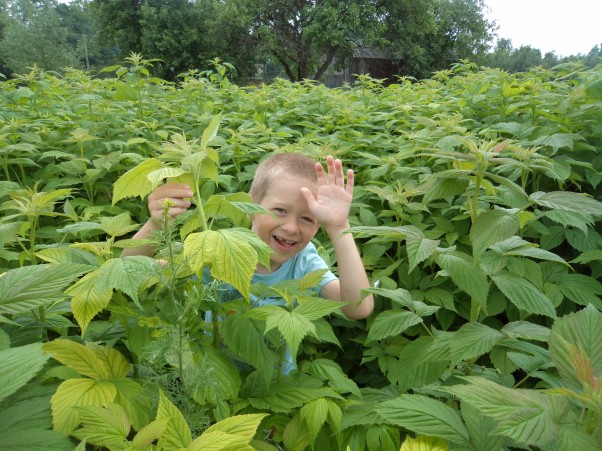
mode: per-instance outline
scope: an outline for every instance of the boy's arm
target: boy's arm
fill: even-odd
[[[316,170],[318,181],[318,189],[316,198],[309,189],[301,188],[309,207],[325,230],[331,240],[336,255],[339,276],[339,280],[330,282],[322,288],[322,296],[329,299],[351,303],[340,308],[350,319],[361,319],[367,317],[373,310],[374,303],[372,294],[362,297],[361,290],[371,287],[369,281],[352,234],[342,234],[350,228],[348,220],[348,216],[352,198],[354,182],[354,175],[352,170],[347,171],[347,186],[345,180],[341,160],[334,160],[330,155],[327,159],[328,175],[320,164],[316,164]]]
[[[361,290],[369,288],[370,284],[354,239],[352,235],[348,233],[341,236],[342,231],[331,234],[327,229],[327,232],[333,244],[337,260],[339,279],[331,282],[324,286],[321,293],[323,297],[334,300],[341,301],[350,301],[351,303],[344,306],[341,309],[349,319],[364,319],[372,313],[374,306],[373,296],[370,294],[362,299]]]
[[[154,190],[148,197],[148,205],[150,216],[149,220],[142,227],[132,238],[135,239],[146,239],[152,236],[153,233],[162,227],[164,203],[167,199],[171,205],[168,211],[168,215],[172,219],[178,215],[184,213],[191,203],[188,199],[192,197],[193,193],[187,185],[172,183],[167,183]],[[137,247],[124,249],[121,255],[123,257],[128,256],[139,255],[152,256],[155,251],[155,247],[151,245],[146,245]]]

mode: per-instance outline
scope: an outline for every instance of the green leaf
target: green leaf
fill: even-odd
[[[311,321],[305,316],[300,314],[295,311],[290,312],[283,308],[279,307],[272,310],[266,319],[266,333],[275,328],[280,332],[290,350],[293,357],[296,356],[301,342],[308,333],[315,334],[315,327]],[[263,309],[266,307],[260,307],[254,310]]]
[[[311,298],[299,303],[299,304],[293,311],[297,314],[302,315],[309,320],[313,321],[328,315],[338,310],[347,303],[318,298]]]
[[[594,261],[602,260],[602,250],[590,250],[584,252],[578,257],[572,260],[571,259],[571,263],[577,263],[586,264],[591,262]]]
[[[505,335],[512,338],[520,338],[528,340],[533,340],[547,342],[550,336],[550,329],[546,327],[525,321],[516,321],[505,324],[501,331]]]
[[[245,229],[234,228],[215,231],[207,231],[190,234],[184,242],[184,254],[193,270],[202,278],[203,267],[210,267],[213,278],[229,283],[235,288],[248,300],[250,283],[258,262],[269,267],[269,247],[253,233]]]
[[[99,295],[108,289],[121,290],[132,298],[137,305],[138,303],[138,292],[141,286],[160,270],[157,262],[152,258],[144,256],[129,256],[127,257],[117,258],[111,259],[106,262],[98,269],[95,284],[95,289]]]
[[[408,232],[406,236],[406,250],[408,255],[409,267],[408,271],[410,272],[417,267],[418,264],[424,261],[433,255],[441,240],[433,240],[425,238],[423,232],[416,228],[410,229],[408,226]]]
[[[389,381],[397,386],[400,391],[404,391],[413,388],[421,387],[437,381],[448,367],[449,363],[447,360],[436,358],[429,353],[434,339],[429,336],[421,336],[409,342],[405,343],[401,349],[392,348],[393,356],[387,362],[387,367],[386,374]]]
[[[589,225],[593,225],[594,221],[591,215],[582,213],[578,213],[574,211],[550,210],[542,213],[542,216],[549,218],[553,221],[558,223],[565,227],[575,227],[579,229],[584,233],[587,233]]]
[[[40,429],[30,429],[28,430],[14,430],[3,433],[0,437],[0,449],[7,450],[47,451],[49,450],[58,451],[73,451],[73,442],[63,434],[55,431]]]
[[[602,285],[595,279],[584,274],[562,274],[554,277],[554,282],[558,283],[560,290],[564,296],[573,302],[580,305],[586,306],[590,304],[602,310],[602,301],[600,297],[602,294]]]
[[[241,382],[240,376],[237,369],[227,356],[211,347],[207,347],[202,350],[202,355],[199,362],[194,365],[195,370],[198,370],[201,375],[206,375],[206,380],[201,384],[196,385],[192,392],[192,396],[198,404],[203,405],[210,403],[217,404],[223,400],[235,400],[240,388]],[[210,377],[213,375],[219,375],[219,377]]]
[[[306,376],[294,379],[290,376],[281,378],[280,382],[267,386],[263,384],[254,385],[251,390],[241,391],[241,397],[247,397],[251,405],[256,408],[269,410],[274,412],[287,413],[315,399],[323,397],[341,398],[332,388],[323,386],[323,382],[318,379],[312,377]],[[248,377],[246,383],[251,382]]]
[[[553,440],[557,433],[559,424],[566,416],[569,405],[566,399],[560,397],[542,394],[533,390],[512,389],[504,387],[481,377],[464,377],[468,384],[442,388],[443,390],[459,397],[463,403],[468,403],[482,414],[494,420],[497,426],[493,432],[515,441],[518,445],[527,447],[532,446],[543,448]]]
[[[464,324],[458,331],[453,332],[453,337],[450,344],[450,358],[453,363],[463,360],[469,360],[474,359],[490,351],[497,342],[503,338],[502,333],[481,323],[472,322]]]
[[[478,257],[491,245],[509,238],[515,235],[519,228],[519,219],[514,211],[497,208],[480,214],[475,220],[471,228],[470,235],[471,241],[473,245],[473,256]]]
[[[469,255],[456,251],[446,251],[438,256],[436,260],[440,267],[445,270],[455,284],[461,289],[477,300],[480,305],[486,306],[487,293],[489,289],[487,279],[483,271],[473,260]]]
[[[307,426],[309,434],[310,443],[313,444],[320,430],[321,430],[327,419],[329,408],[329,401],[325,398],[318,398],[304,405],[300,411],[300,418]]]
[[[513,249],[502,255],[507,256],[518,256],[535,258],[537,259],[558,262],[568,266],[567,262],[561,257],[553,253],[543,249],[538,248],[533,245],[527,242],[524,246]]]
[[[315,333],[311,332],[308,334],[323,343],[330,343],[335,345],[341,347],[339,340],[335,334],[332,327],[329,322],[323,318],[311,321],[315,327]]]
[[[203,132],[200,145],[202,151],[206,150],[207,147],[211,142],[217,135],[218,128],[221,121],[221,116],[216,114],[211,120]]]
[[[440,402],[422,395],[402,395],[398,398],[380,403],[374,409],[387,423],[403,427],[417,433],[439,437],[461,445],[467,445],[469,437],[468,433],[458,414],[455,410]]]
[[[192,441],[192,436],[189,428],[183,415],[161,391],[156,421],[168,420],[164,434],[159,439],[157,446],[161,448],[172,449],[186,448]]]
[[[126,377],[112,378],[111,381],[117,390],[114,402],[124,408],[129,420],[132,424],[135,430],[139,430],[151,420],[154,413],[151,409],[151,402],[144,394],[143,387],[136,380]],[[125,364],[129,367],[129,362],[125,361]]]
[[[70,379],[61,383],[51,400],[51,406],[53,419],[54,429],[63,433],[68,434],[75,429],[80,422],[80,418],[77,407],[84,406],[101,406],[105,407],[111,404],[115,398],[116,390],[112,383],[104,381],[98,381],[86,378],[79,378],[77,379]]]
[[[496,423],[490,418],[481,414],[478,410],[467,403],[463,403],[461,407],[461,413],[470,436],[471,441],[474,446],[476,451],[485,451],[502,450],[505,442],[504,437],[494,434]]]
[[[550,317],[555,319],[556,314],[552,302],[539,290],[528,281],[519,275],[505,271],[501,271],[492,277],[493,281],[503,294],[519,309],[531,314],[538,314]]]
[[[550,341],[550,355],[562,378],[577,387],[581,388],[582,384],[586,384],[594,378],[600,378],[602,374],[602,314],[597,309],[590,305],[578,312],[569,314],[556,320],[552,328],[552,333]]]
[[[0,402],[15,392],[33,378],[43,366],[49,357],[42,352],[42,343],[34,343],[23,346],[1,350],[0,353],[0,361],[3,363],[0,366]]]
[[[0,314],[12,314],[24,312],[40,306],[44,306],[65,298],[64,288],[71,283],[78,277],[92,269],[89,265],[63,263],[59,265],[49,264],[30,266],[9,270],[0,276]]]
[[[569,191],[559,191],[555,192],[537,192],[530,195],[530,199],[534,201],[538,205],[552,209],[556,209],[565,211],[592,215],[595,217],[602,215],[602,202],[596,200],[583,194]]]
[[[326,359],[318,359],[310,361],[304,368],[304,371],[315,377],[328,382],[328,385],[334,389],[339,393],[349,392],[361,397],[361,394],[359,388],[355,382],[347,376],[336,362]]]
[[[428,205],[434,200],[455,196],[464,193],[469,183],[469,180],[466,176],[461,178],[459,177],[443,177],[439,176],[430,182],[427,182],[423,188],[426,191],[423,199],[423,203]],[[458,174],[462,176],[466,174]]]
[[[260,321],[241,315],[231,315],[226,318],[223,325],[223,331],[225,342],[232,351],[235,354],[258,369],[265,378],[266,383],[270,381],[277,361],[277,356],[266,344],[263,336],[265,327]]]
[[[112,204],[114,205],[120,200],[129,197],[140,197],[142,200],[156,188],[147,177],[149,173],[162,167],[162,163],[158,159],[151,158],[145,160],[121,176],[113,185],[113,195]]]
[[[319,269],[304,275],[299,282],[299,287],[301,290],[305,290],[316,287],[319,287],[319,284],[322,279],[323,275],[329,270],[326,269]]]
[[[410,327],[423,322],[422,318],[412,312],[396,310],[387,310],[378,315],[370,327],[366,341],[366,343],[387,338],[393,336],[397,336]]]
[[[260,213],[261,211],[265,212],[264,208],[252,202],[250,196],[246,193],[230,193],[226,194],[217,194],[210,196],[208,200],[204,203],[205,214],[207,218],[228,218],[235,226],[244,227],[250,224],[250,215]]]

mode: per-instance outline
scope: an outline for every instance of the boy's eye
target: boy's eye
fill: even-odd
[[[276,214],[281,215],[285,214],[287,212],[284,209],[280,208],[274,208],[273,210]]]
[[[313,225],[314,223],[314,222],[313,218],[307,217],[302,217],[302,219],[303,221]]]

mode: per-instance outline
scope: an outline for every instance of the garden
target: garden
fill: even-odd
[[[362,75],[355,84],[332,90],[312,81],[244,87],[229,82],[232,67],[216,58],[212,70],[183,72],[175,83],[150,76],[153,62],[133,53],[122,63],[95,74],[73,69],[58,74],[34,68],[0,84],[0,420],[0,449],[221,450],[565,450],[602,449],[602,201],[602,65],[589,70],[576,62],[514,74],[461,62],[424,80],[400,77],[393,85]],[[375,312],[365,320],[349,320],[339,311],[340,303],[314,297],[320,272],[270,287],[249,284],[256,265],[269,259],[269,250],[249,229],[251,215],[266,213],[246,195],[257,164],[272,152],[302,152],[321,162],[331,154],[355,171],[356,183],[350,221],[375,296]],[[131,237],[148,218],[146,195],[165,181],[185,182],[194,189],[193,207],[147,241],[158,248],[155,257],[120,255],[123,250],[140,244]],[[336,270],[335,256],[324,231],[313,239],[319,254]],[[286,306],[251,308],[250,294],[283,297]],[[283,376],[279,370],[286,346],[295,354],[298,370]],[[223,282],[239,290],[240,298],[221,304],[216,295]],[[209,268],[215,281],[202,284],[202,268]],[[248,369],[236,368],[231,355],[248,362]]]

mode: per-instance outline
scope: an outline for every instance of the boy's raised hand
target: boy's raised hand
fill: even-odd
[[[173,218],[185,212],[191,204],[189,199],[192,198],[193,194],[188,185],[175,183],[167,183],[155,189],[148,197],[148,207],[151,219],[156,224],[160,224],[163,217],[164,202],[168,201],[170,205],[168,212],[169,217]]]
[[[336,160],[331,156],[327,156],[326,162],[329,173],[325,173],[324,169],[321,164],[316,163],[317,185],[317,190],[316,197],[308,188],[302,188],[302,192],[307,201],[308,206],[320,224],[326,228],[341,232],[349,228],[348,217],[352,199],[354,180],[354,174],[351,169],[347,170],[347,182],[345,185],[345,177],[341,160]]]

